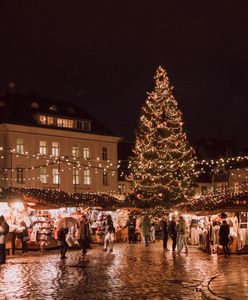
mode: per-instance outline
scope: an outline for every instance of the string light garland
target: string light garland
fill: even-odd
[[[191,192],[190,188],[192,180],[196,174],[195,167],[195,159],[193,149],[189,146],[186,135],[183,131],[182,113],[178,108],[177,102],[173,96],[168,77],[166,71],[160,66],[155,74],[155,89],[148,96],[146,101],[143,107],[135,143],[134,154],[131,160],[129,180],[132,184],[133,192],[136,198],[144,202],[148,200],[154,202],[153,205],[159,200],[170,206],[182,200],[185,196]]]
[[[222,211],[231,210],[237,210],[239,211],[243,209],[247,212],[248,206],[248,192],[242,192],[237,194],[229,193],[231,194],[225,193],[215,193],[210,195],[206,195],[198,198],[193,198],[189,199],[176,207],[178,210],[182,210],[200,212],[209,212],[217,210],[224,210]]]
[[[58,207],[95,207],[110,208],[121,207],[120,202],[118,199],[106,193],[68,193],[61,191],[49,189],[25,188],[1,188],[0,198],[5,199],[14,199],[18,196],[22,198],[26,196],[27,197],[31,197],[37,200],[39,204],[48,205],[52,205]]]

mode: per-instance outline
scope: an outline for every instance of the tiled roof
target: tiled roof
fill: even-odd
[[[117,135],[100,123],[86,112],[80,108],[81,107],[74,103],[55,100],[42,97],[30,94],[19,93],[15,92],[2,92],[0,96],[0,123],[6,123],[23,125],[30,126],[51,128],[51,127],[38,124],[34,116],[38,114],[42,114],[73,119],[91,121],[91,131],[87,133],[89,133],[112,136],[117,136]],[[62,130],[79,131],[81,130],[70,128],[52,127],[54,129]]]

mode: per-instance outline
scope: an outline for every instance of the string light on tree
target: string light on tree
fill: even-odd
[[[186,135],[183,130],[182,114],[178,107],[177,102],[172,93],[172,89],[169,82],[166,71],[160,66],[156,72],[155,81],[155,90],[149,93],[146,101],[142,109],[138,131],[136,137],[136,142],[134,152],[134,156],[131,160],[131,174],[129,178],[132,184],[134,194],[138,199],[151,200],[160,199],[169,206],[182,201],[185,195],[189,194],[192,180],[196,174],[194,170],[195,164],[194,152],[188,143]]]

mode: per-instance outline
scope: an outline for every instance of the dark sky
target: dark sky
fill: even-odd
[[[15,82],[17,90],[36,93],[40,95],[78,103],[86,110],[118,134],[129,139],[134,137],[141,106],[146,98],[146,92],[152,90],[154,73],[159,64],[167,69],[179,105],[184,115],[185,127],[192,142],[201,137],[209,137],[234,139],[243,145],[248,145],[247,131],[248,127],[248,10],[247,1],[200,1],[180,0],[146,1],[132,0],[128,1],[76,0],[71,1],[55,0],[30,1],[20,0],[0,0],[0,52],[1,56],[0,73],[0,87],[5,88],[11,80]]]

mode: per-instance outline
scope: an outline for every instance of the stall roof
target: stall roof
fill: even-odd
[[[217,213],[223,211],[248,211],[248,192],[245,192],[237,194],[216,194],[203,196],[199,198],[193,198],[177,206],[177,209],[186,211],[191,212],[189,211],[197,212],[202,214],[206,214],[210,212],[212,213],[216,212]]]
[[[80,193],[70,194],[65,192],[54,190],[47,189],[27,188],[0,188],[0,202],[11,202],[21,200],[25,202],[27,206],[29,206],[35,209],[51,209],[63,207],[95,207],[99,206],[103,208],[109,208],[118,207],[120,203],[119,200],[107,194],[103,193],[92,193],[78,194]]]

